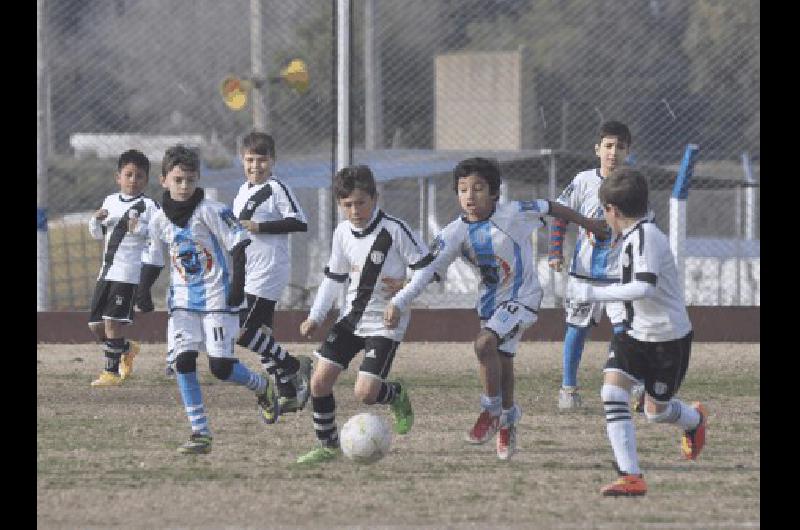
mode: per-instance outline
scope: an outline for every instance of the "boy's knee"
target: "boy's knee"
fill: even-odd
[[[357,386],[354,392],[356,399],[363,404],[370,405],[375,403],[375,399],[372,392],[370,388],[366,387],[361,387]]]
[[[177,354],[175,361],[175,368],[176,372],[182,374],[194,372],[196,371],[196,360],[199,353],[195,351],[185,351]]]
[[[212,374],[217,378],[224,381],[228,380],[233,370],[233,366],[238,362],[236,359],[227,358],[209,357],[209,368]]]
[[[497,351],[498,338],[494,332],[485,329],[480,332],[474,343],[474,349],[476,354],[479,359],[484,359],[496,353]]]

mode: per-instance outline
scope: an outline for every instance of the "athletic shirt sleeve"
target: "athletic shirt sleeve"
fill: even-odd
[[[293,218],[305,223],[307,222],[305,215],[299,202],[292,191],[286,185],[274,179],[271,183],[275,200],[276,209],[278,210],[283,218]]]
[[[403,257],[407,265],[414,270],[423,268],[433,260],[433,257],[428,250],[427,245],[417,238],[416,236],[403,221],[399,221],[400,226],[397,235],[396,243],[398,250]]]
[[[148,264],[161,267],[165,265],[164,257],[163,246],[158,239],[154,239],[153,237],[147,237],[142,253],[142,262]],[[155,231],[154,222],[157,213],[160,208],[156,202],[149,199],[145,201],[146,207],[144,215],[141,217],[147,225],[147,232],[149,236],[151,229]]]
[[[637,231],[636,237],[633,242],[633,265],[632,263],[633,280],[643,281],[652,285],[656,285],[660,270],[660,263],[659,259],[658,246],[649,236],[649,231],[642,226]]]
[[[579,199],[581,195],[581,186],[580,182],[576,176],[564,189],[556,200],[559,203],[574,210],[579,211]]]
[[[226,206],[220,203],[213,203],[203,210],[203,218],[212,233],[221,239],[221,241],[226,250],[230,252],[235,246],[244,241],[249,239],[248,233],[235,217],[232,210]]]
[[[342,239],[343,230],[348,228],[341,223],[337,228],[332,239],[331,253],[326,267],[324,271],[325,276],[337,282],[343,282],[349,277],[350,263],[346,255]]]

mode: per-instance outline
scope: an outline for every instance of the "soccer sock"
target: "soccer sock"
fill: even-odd
[[[178,372],[176,375],[176,379],[190,424],[193,433],[197,433],[210,436],[211,434],[206,413],[204,407],[201,390],[196,371],[184,373]]]
[[[601,392],[606,418],[607,434],[615,456],[616,461],[621,471],[630,474],[640,474],[636,444],[636,436],[629,406],[629,392],[615,385],[603,384]]]
[[[376,403],[384,404],[388,404],[393,402],[396,397],[400,394],[401,388],[400,383],[394,382],[389,383],[383,382],[382,383],[376,399]]]
[[[661,414],[650,414],[646,412],[646,415],[649,421],[657,423],[668,423],[675,424],[685,431],[694,429],[699,426],[700,420],[700,412],[681,401],[673,398]]]
[[[588,327],[580,327],[568,324],[565,336],[563,350],[563,366],[562,387],[577,387],[577,375],[586,337],[588,332]]]
[[[502,409],[500,420],[500,425],[503,426],[518,423],[521,418],[521,409],[516,402],[510,409]]]
[[[299,361],[285,350],[276,342],[271,334],[268,336],[260,329],[256,331],[250,347],[260,355],[261,359],[261,363],[267,373],[273,376],[275,379],[279,394],[285,397],[296,397],[296,390],[294,386],[290,381],[293,375],[297,373],[299,366]]]
[[[107,371],[119,375],[119,367],[121,355],[126,351],[126,343],[124,338],[115,338],[113,339],[106,339],[105,344],[104,353],[106,362],[105,369]]]
[[[236,383],[244,386],[253,391],[258,395],[263,394],[267,386],[267,382],[266,378],[259,374],[250,370],[241,362],[236,362],[233,366],[231,373],[227,381]]]
[[[339,443],[337,429],[335,421],[335,400],[333,394],[321,397],[312,397],[313,423],[316,435],[321,444],[326,447],[338,447]]]
[[[481,394],[480,397],[480,402],[482,409],[486,410],[493,416],[499,416],[502,411],[502,399],[500,395],[495,396],[491,397]]]

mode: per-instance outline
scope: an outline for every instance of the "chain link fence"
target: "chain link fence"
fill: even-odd
[[[686,144],[701,146],[687,204],[685,291],[689,305],[760,305],[760,4],[753,0],[502,0],[350,0],[350,123],[352,163],[369,163],[379,181],[380,203],[388,212],[404,219],[427,240],[459,214],[450,173],[460,159],[478,155],[497,157],[504,174],[502,200],[554,198],[578,171],[598,166],[594,150],[601,121],[613,119],[626,123],[634,134],[629,161],[648,175],[657,225],[669,232],[669,197]],[[44,7],[47,207],[50,267],[49,304],[52,310],[87,310],[100,261],[101,243],[90,239],[84,222],[106,195],[115,191],[116,156],[128,148],[142,149],[153,162],[147,194],[159,199],[160,159],[166,146],[178,142],[196,146],[203,156],[202,183],[229,204],[243,179],[236,143],[254,127],[273,134],[277,147],[276,175],[294,189],[309,220],[309,233],[291,235],[292,281],[279,305],[285,308],[308,308],[329,251],[332,209],[328,188],[335,166],[337,102],[336,85],[336,2],[289,0],[117,0],[103,3],[74,0],[39,0]],[[443,284],[430,287],[416,304],[431,307],[468,307],[474,303],[475,279],[469,268],[456,262]],[[545,307],[559,306],[565,278],[546,267],[546,233],[535,234]],[[220,95],[220,85],[230,75],[252,84],[242,110],[231,110]],[[310,80],[307,90],[293,89],[280,74],[295,57],[305,61]],[[165,275],[161,276],[154,294],[162,309]],[[574,237],[574,228],[568,232],[566,253]]]

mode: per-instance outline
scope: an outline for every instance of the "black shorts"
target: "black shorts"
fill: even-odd
[[[354,357],[361,350],[365,350],[365,355],[358,371],[372,374],[383,380],[388,376],[395,354],[400,342],[380,336],[373,336],[361,337],[354,334],[350,325],[341,321],[333,325],[318,352],[319,355],[346,370]]]
[[[609,355],[603,371],[617,371],[625,373],[639,381],[643,381],[647,393],[658,402],[668,402],[678,390],[685,376],[689,362],[693,332],[690,331],[685,337],[676,340],[661,342],[642,342],[631,337],[626,333],[618,333],[613,336],[609,350]]]
[[[263,325],[272,329],[274,316],[274,310],[276,305],[276,301],[258,297],[258,296],[246,293],[247,307],[241,310],[239,315],[240,319],[240,327],[243,329],[257,329]]]
[[[106,319],[119,321],[128,324],[133,322],[133,307],[137,284],[101,280],[97,280],[90,309],[89,323],[101,323]]]

